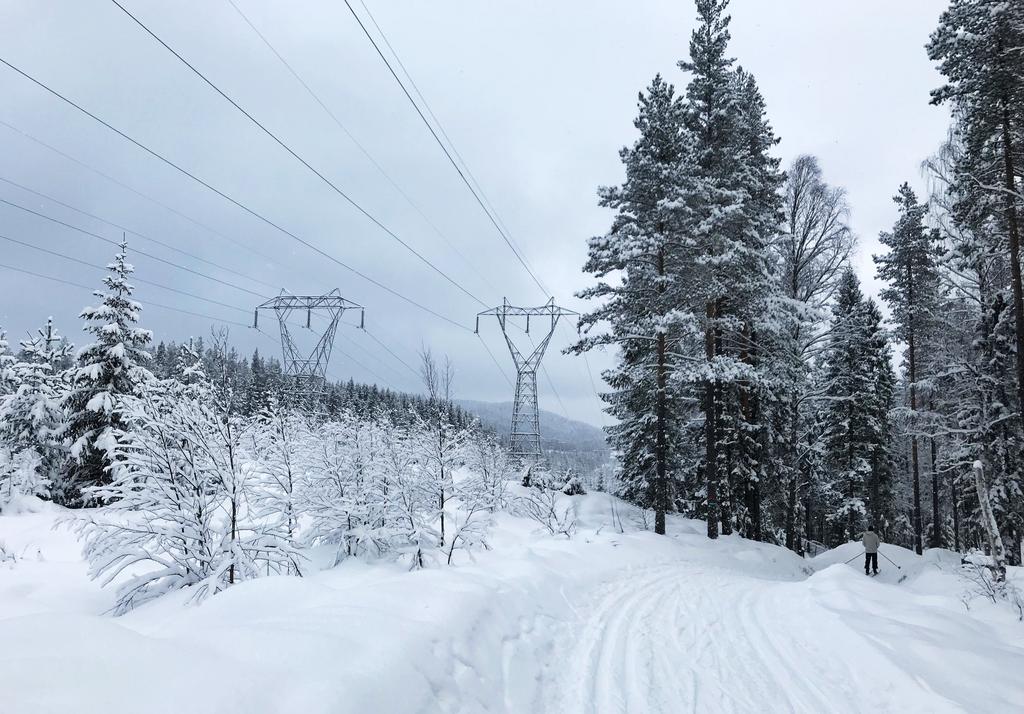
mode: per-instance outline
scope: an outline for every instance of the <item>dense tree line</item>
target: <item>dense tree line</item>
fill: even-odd
[[[947,82],[933,92],[933,103],[950,105],[954,119],[947,144],[927,163],[933,186],[928,205],[933,234],[936,290],[921,292],[918,302],[922,317],[921,372],[908,388],[921,392],[909,421],[909,430],[927,444],[932,496],[927,536],[931,545],[981,546],[1000,559],[1019,565],[1024,527],[1024,484],[1021,449],[1024,444],[1024,305],[1020,264],[1021,214],[1024,198],[1024,5],[986,0],[952,0],[926,48]]]
[[[240,354],[230,345],[228,332],[215,332],[208,338],[198,337],[183,345],[170,341],[158,343],[152,355],[151,371],[159,379],[171,378],[176,372],[178,355],[184,346],[201,356],[204,369],[211,379],[233,394],[239,413],[248,416],[258,413],[271,397],[283,402],[289,401],[289,386],[278,358],[263,355],[257,350],[249,357]],[[429,399],[423,395],[399,392],[374,384],[358,383],[351,379],[346,382],[326,382],[322,400],[315,408],[323,417],[332,418],[344,413],[368,417],[384,411],[400,419],[405,415],[426,414],[429,409]],[[454,403],[451,407],[451,420],[461,428],[467,428],[474,423],[476,417]]]
[[[619,489],[626,498],[655,511],[655,529],[664,532],[664,513],[675,511],[707,519],[709,537],[736,532],[801,550],[812,540],[831,545],[854,537],[872,522],[885,539],[911,546],[993,547],[993,539],[1017,562],[1022,532],[1021,444],[1024,344],[1019,252],[1024,120],[1024,5],[986,0],[954,0],[927,47],[948,81],[933,97],[956,107],[950,142],[930,164],[934,193],[923,202],[906,183],[895,194],[897,218],[875,260],[891,322],[886,326],[879,305],[864,296],[849,261],[854,244],[844,191],[828,185],[814,157],[799,156],[784,174],[770,152],[776,142],[754,77],[729,59],[727,0],[697,0],[698,21],[687,60],[679,63],[688,80],[682,95],[659,74],[640,96],[636,143],[621,152],[626,181],[600,191],[601,204],[616,211],[610,232],[592,239],[585,269],[599,280],[580,295],[598,303],[580,322],[587,332],[574,351],[614,345],[619,363],[605,374],[607,411],[619,421],[607,431],[620,460]],[[981,500],[990,502],[999,533],[988,533]]]

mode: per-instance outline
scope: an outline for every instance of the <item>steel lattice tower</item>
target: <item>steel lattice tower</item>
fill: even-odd
[[[560,317],[579,314],[573,311],[556,306],[552,297],[545,305],[538,307],[520,307],[510,305],[505,298],[501,306],[477,314],[476,329],[478,334],[480,316],[496,316],[513,359],[517,372],[512,418],[509,439],[509,448],[514,458],[529,464],[539,463],[542,459],[537,380],[537,372]],[[544,322],[546,333],[530,352],[526,353],[518,348],[510,336],[508,330],[510,317],[526,317],[525,333],[529,334],[531,317],[548,318]]]
[[[342,316],[347,310],[360,309],[360,329],[364,324],[364,308],[342,297],[338,288],[327,294],[319,296],[299,296],[282,293],[258,306],[255,311],[253,328],[258,328],[259,310],[273,310],[279,323],[282,350],[284,376],[292,381],[291,394],[295,402],[314,407],[321,402],[326,390],[326,371],[330,358],[337,327]],[[328,323],[309,355],[305,357],[298,349],[290,331],[288,320],[293,314],[305,312],[304,328],[311,329],[311,317],[314,310],[324,310]]]

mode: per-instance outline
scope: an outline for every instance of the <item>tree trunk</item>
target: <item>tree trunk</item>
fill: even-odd
[[[882,529],[880,507],[880,480],[878,470],[878,455],[873,450],[872,454],[871,471],[871,482],[869,486],[869,500],[868,517],[870,524],[874,524],[875,531],[881,533]]]
[[[951,471],[950,476],[951,502],[953,524],[954,550],[960,552],[961,548],[960,537],[959,500],[955,473]]]
[[[735,439],[725,440],[722,412],[726,399],[723,386],[720,381],[716,380],[715,385],[715,398],[716,456],[721,456],[721,445],[725,443],[724,463],[721,468],[716,469],[719,478],[718,483],[718,496],[720,531],[721,535],[731,535],[734,512],[734,491],[733,486],[734,450],[733,445]],[[716,329],[715,334],[715,354],[722,354],[721,331]],[[738,427],[738,420],[734,425],[734,429]]]
[[[981,460],[974,462],[973,467],[975,478],[975,486],[979,502],[980,518],[990,550],[990,554],[993,560],[993,571],[995,580],[1000,581],[1005,580],[1006,566],[1006,559],[1002,540],[990,501],[988,486],[985,479]]]
[[[939,479],[937,469],[937,452],[934,438],[930,438],[931,475],[932,485],[932,518],[933,522],[930,547],[937,548],[943,547],[942,527],[941,523],[939,503]]]
[[[714,539],[719,536],[719,514],[717,490],[717,434],[715,394],[717,390],[716,380],[709,375],[705,380],[704,389],[705,435],[706,446],[705,453],[705,470],[707,509],[707,533],[709,538]],[[712,369],[712,363],[715,357],[715,337],[714,322],[716,315],[716,303],[712,301],[706,304],[705,350],[708,370]]]
[[[799,476],[799,454],[798,435],[799,423],[798,400],[795,393],[791,399],[790,458],[790,477],[787,484],[788,488],[785,519],[786,549],[796,551],[797,495],[797,484]]]
[[[761,494],[760,490],[761,482],[760,476],[747,484],[746,505],[748,513],[749,526],[747,537],[759,541],[763,540],[761,506]],[[749,400],[751,424],[761,419],[759,393],[754,393]],[[768,451],[766,444],[766,435],[763,430],[759,435],[759,456],[763,457]]]
[[[908,306],[910,310],[910,326],[908,338],[908,351],[910,406],[912,414],[911,452],[913,495],[913,511],[912,516],[914,531],[914,540],[915,552],[919,555],[923,554],[922,535],[922,523],[920,497],[918,438],[916,432],[916,375],[915,334],[916,328],[914,310],[913,275],[911,264],[908,262],[907,268],[908,280]]]
[[[1009,109],[1004,98],[1002,112],[1002,135],[1005,190],[1004,197],[1010,252],[1010,261],[1014,306],[1015,327],[1017,392],[1020,418],[1024,427],[1024,297],[1022,297],[1022,282],[1020,260],[1020,236],[1016,210],[1014,169]]]
[[[445,481],[444,458],[445,451],[444,442],[444,433],[441,414],[439,409],[438,415],[439,472],[440,474],[439,499],[440,519],[440,547],[444,548],[446,536],[445,511],[446,500],[445,495]]]
[[[657,359],[656,432],[656,475],[654,499],[655,521],[655,533],[664,535],[666,531],[666,516],[668,497],[667,475],[666,400],[666,342],[664,333],[659,333],[657,340]]]
[[[743,519],[736,524],[741,535],[756,540],[760,540],[759,525],[755,527],[755,521],[759,522],[760,514],[755,512],[759,507],[759,501],[753,496],[758,484],[758,477],[745,474],[738,493],[734,497],[734,509],[743,513]],[[739,455],[746,461],[749,456],[747,443],[746,430],[754,426],[758,417],[757,410],[757,393],[751,387],[750,380],[744,380],[739,384],[740,414],[743,424],[744,437],[742,442],[744,446]],[[751,346],[755,338],[749,322],[745,322],[743,328],[743,345],[740,355],[741,362],[754,367],[754,350]],[[759,462],[762,454],[758,453],[756,461]],[[760,435],[756,442],[760,448]]]
[[[805,502],[804,507],[804,525],[805,537],[809,540],[825,540],[816,530],[814,526],[814,514],[810,502]]]

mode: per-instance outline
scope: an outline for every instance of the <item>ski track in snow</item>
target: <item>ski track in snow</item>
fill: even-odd
[[[963,710],[931,691],[925,682],[917,681],[912,697],[899,697],[899,690],[906,690],[906,678],[886,661],[868,662],[878,651],[853,631],[836,633],[837,616],[812,602],[789,582],[771,582],[705,566],[679,564],[639,569],[597,590],[591,601],[578,607],[578,622],[567,624],[549,667],[564,670],[549,686],[539,710],[572,714],[607,714],[621,712],[843,712],[954,712]]]

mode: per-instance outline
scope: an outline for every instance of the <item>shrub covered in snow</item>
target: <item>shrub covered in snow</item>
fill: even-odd
[[[194,598],[201,599],[234,583],[272,573],[297,572],[300,556],[291,539],[286,525],[277,514],[269,515],[260,508],[261,487],[269,483],[245,449],[247,424],[213,406],[210,399],[192,398],[164,385],[144,397],[126,402],[126,413],[133,426],[114,451],[116,466],[111,484],[86,488],[84,495],[109,505],[73,518],[72,523],[81,537],[92,576],[118,587],[117,613],[165,593],[187,587],[194,588]]]

